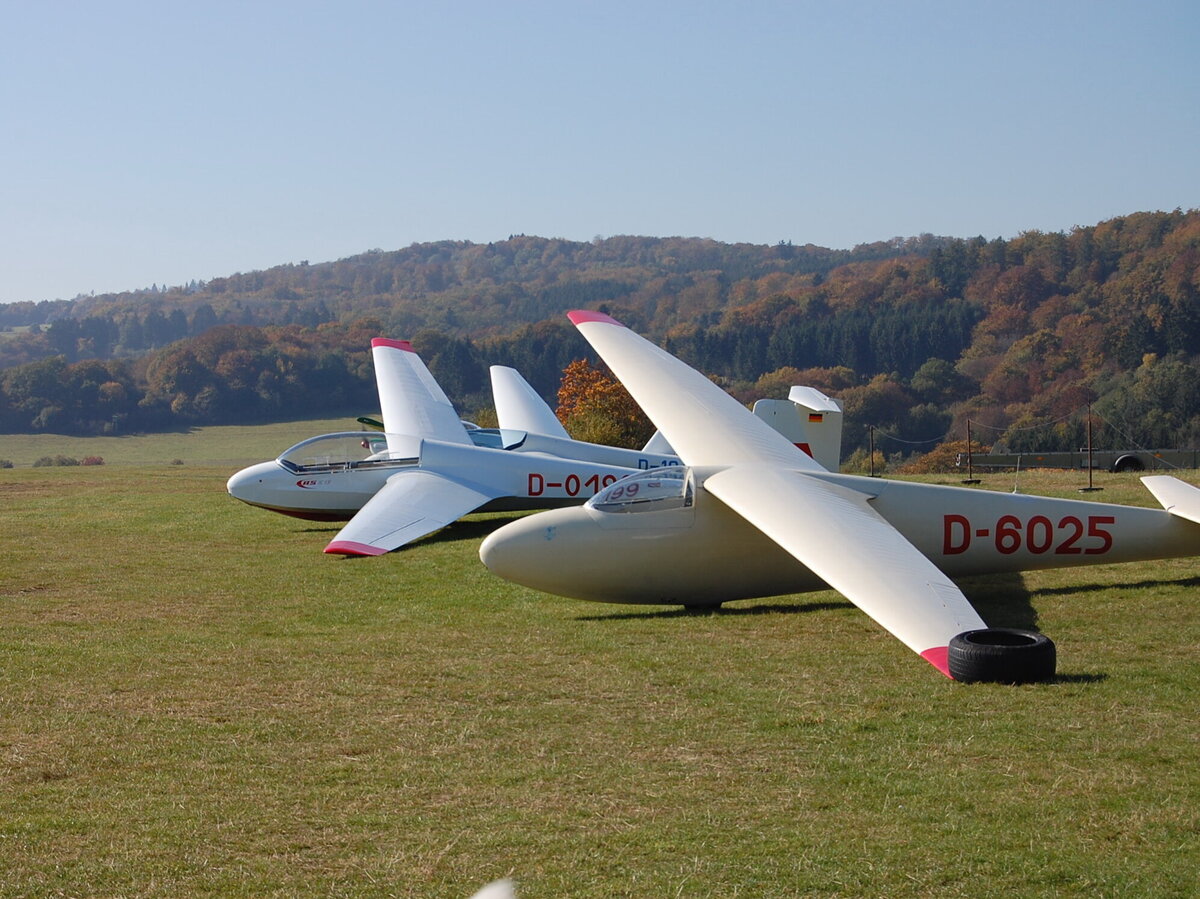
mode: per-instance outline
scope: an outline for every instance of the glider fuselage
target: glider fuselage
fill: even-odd
[[[628,472],[678,463],[675,457],[521,432],[482,429],[468,432],[473,444],[454,444],[402,435],[358,432],[321,435],[291,447],[274,460],[253,465],[234,474],[227,482],[227,492],[243,502],[295,517],[331,521],[351,519],[396,474],[421,469],[454,473],[467,481],[486,483],[502,478],[509,493],[485,505],[479,511],[497,511],[542,509],[581,503]]]
[[[713,469],[699,469],[689,481],[689,502],[610,503],[549,512],[510,523],[486,538],[480,552],[485,564],[500,576],[546,592],[603,602],[714,605],[727,601],[826,589],[825,583],[785,550],[701,486]],[[824,473],[805,474],[872,496],[871,506],[944,573],[952,577],[990,573],[1134,561],[1200,554],[1200,526],[1162,510]],[[850,544],[844,550],[851,557],[859,550]]]

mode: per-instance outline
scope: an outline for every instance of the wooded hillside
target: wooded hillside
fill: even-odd
[[[724,383],[739,396],[782,395],[790,383],[809,383],[843,399],[847,410],[847,451],[864,444],[871,425],[889,455],[916,453],[943,437],[960,438],[966,418],[1013,448],[1070,448],[1082,442],[1082,408],[1093,403],[1111,445],[1192,446],[1200,436],[1200,212],[1139,213],[1062,233],[1029,232],[1011,240],[920,237],[838,251],[815,247],[731,245],[703,239],[619,237],[585,243],[521,236],[487,245],[443,241],[316,265],[304,263],[168,289],[0,307],[0,429],[91,433],[343,413],[350,417],[376,407],[368,347],[371,336],[409,337],[465,414],[488,405],[486,365],[507,364],[520,369],[545,397],[553,397],[564,367],[588,350],[561,313],[580,306],[605,309]]]

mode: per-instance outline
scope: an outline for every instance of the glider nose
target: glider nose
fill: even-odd
[[[233,497],[249,504],[256,505],[261,504],[268,479],[279,469],[276,463],[272,461],[250,466],[237,472],[227,480],[227,491]]]
[[[594,542],[588,550],[588,537],[599,531],[581,508],[572,508],[539,513],[508,524],[491,533],[480,546],[480,560],[497,576],[533,589],[570,596],[578,595],[579,581],[588,565],[587,556],[603,551]]]

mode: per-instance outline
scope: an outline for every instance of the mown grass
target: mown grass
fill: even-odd
[[[495,579],[477,561],[478,542],[496,518],[477,516],[402,551],[375,559],[335,559],[319,552],[335,527],[287,519],[233,502],[223,491],[228,465],[0,470],[5,545],[0,579],[0,895],[89,896],[242,895],[465,896],[489,879],[512,874],[523,896],[1192,896],[1200,885],[1200,766],[1194,560],[977,579],[964,587],[991,623],[1035,623],[1059,643],[1059,680],[1019,688],[949,683],[833,592],[737,603],[716,614],[589,604],[543,596]],[[1029,472],[1020,489],[1075,496],[1080,476]],[[1104,501],[1145,501],[1135,478],[1104,476]],[[1011,490],[1012,475],[994,475],[984,486]]]
[[[0,460],[9,460],[16,468],[31,467],[40,458],[62,455],[81,461],[84,457],[99,456],[106,464],[159,466],[173,464],[240,465],[270,459],[301,440],[324,433],[360,430],[361,426],[351,418],[345,418],[273,423],[254,427],[214,426],[151,434],[135,434],[107,437],[78,437],[50,434],[0,434]]]

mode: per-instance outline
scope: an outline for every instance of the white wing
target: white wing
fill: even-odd
[[[945,672],[944,651],[955,634],[986,626],[957,586],[868,504],[869,496],[802,473],[754,466],[734,466],[706,478],[704,488],[726,503],[908,646]]]
[[[766,423],[757,418],[710,380],[608,316],[593,312],[572,312],[568,315],[687,465],[726,465],[749,461],[767,461],[797,469],[820,471],[825,470]]]
[[[378,338],[372,340],[372,353],[384,426],[387,433],[433,438],[443,441],[470,445],[471,441],[447,396],[408,342]]]
[[[412,469],[394,474],[385,484],[355,515],[326,548],[324,552],[351,555],[379,555],[393,550],[443,527],[478,508],[501,494],[488,492],[427,470]]]
[[[868,505],[869,497],[811,475],[825,470],[702,375],[605,315],[578,312],[569,314],[575,324],[688,464],[729,466],[705,479],[704,486],[942,672],[948,674],[946,655],[950,638],[963,631],[986,626],[958,588],[899,532]]]
[[[569,435],[548,405],[516,370],[506,366],[490,366],[490,374],[499,428],[570,439]]]
[[[1142,481],[1168,513],[1193,522],[1200,523],[1200,491],[1195,487],[1171,476],[1159,475],[1141,477]]]

